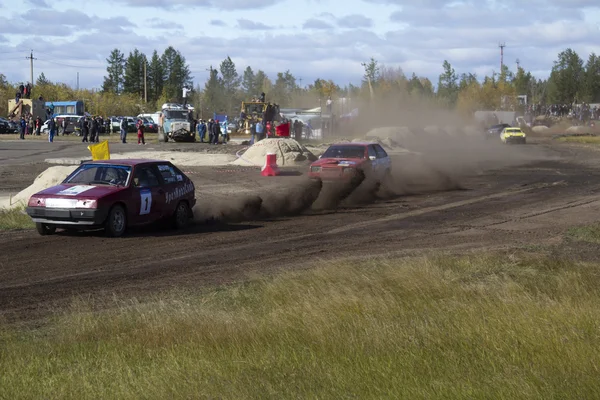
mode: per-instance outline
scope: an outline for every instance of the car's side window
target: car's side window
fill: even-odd
[[[388,157],[388,155],[381,145],[377,145],[376,144],[375,149],[377,153],[377,158],[384,158]]]
[[[159,173],[162,177],[163,181],[167,184],[177,183],[182,180],[181,174],[178,173],[172,165],[166,164],[157,165]]]
[[[368,156],[371,157],[377,157],[377,154],[375,149],[373,145],[369,145],[368,148]]]
[[[158,186],[161,184],[158,177],[153,170],[152,166],[141,166],[136,168],[136,169],[133,181],[135,187],[139,187],[142,188]]]

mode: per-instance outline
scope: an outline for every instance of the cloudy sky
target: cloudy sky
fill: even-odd
[[[22,0],[22,6],[13,0],[0,0],[0,71],[11,81],[28,81],[30,74],[28,55],[33,49],[35,80],[41,71],[51,80],[75,86],[79,72],[81,87],[100,87],[105,73],[107,56],[115,46],[127,53],[136,47],[147,54],[171,45],[182,52],[191,67],[195,83],[204,83],[210,65],[216,66],[229,54],[241,72],[247,65],[265,70],[270,76],[289,69],[305,85],[319,78],[332,79],[341,85],[360,82],[364,70],[360,64],[373,57],[388,66],[400,66],[408,74],[415,72],[436,82],[445,58],[460,72],[474,72],[481,76],[498,70],[500,62],[499,43],[506,43],[504,62],[515,70],[517,58],[523,67],[539,77],[546,77],[559,51],[572,46],[585,60],[591,51],[600,54],[600,2],[596,0],[500,0],[496,1],[398,0],[103,0]]]

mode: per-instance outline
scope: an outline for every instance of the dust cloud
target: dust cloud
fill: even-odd
[[[235,222],[293,216],[308,212],[335,210],[341,207],[369,204],[379,200],[389,200],[405,195],[464,189],[463,180],[484,171],[522,165],[551,158],[538,145],[511,146],[503,145],[498,137],[486,137],[484,130],[471,119],[445,109],[429,99],[401,96],[396,98],[365,102],[359,106],[360,114],[350,125],[344,125],[339,136],[348,139],[360,139],[377,140],[387,144],[386,149],[392,159],[391,175],[383,179],[363,173],[346,182],[323,183],[318,180],[308,180],[282,192],[265,195],[238,195],[196,206],[194,211],[196,222],[201,223],[214,221]]]

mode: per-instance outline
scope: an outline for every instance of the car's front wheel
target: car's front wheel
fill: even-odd
[[[177,206],[173,218],[174,227],[177,229],[182,229],[190,225],[193,218],[193,214],[187,202],[181,201]]]
[[[106,234],[111,237],[118,237],[122,236],[125,232],[127,227],[127,218],[125,210],[123,206],[117,204],[111,208],[104,226]]]
[[[55,234],[57,228],[53,225],[41,223],[36,223],[36,229],[39,234],[43,236]]]

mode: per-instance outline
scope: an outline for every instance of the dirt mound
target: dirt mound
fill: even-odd
[[[588,134],[592,132],[592,131],[591,127],[585,126],[571,126],[565,130],[565,133],[570,134]]]
[[[250,147],[236,160],[231,163],[232,165],[249,166],[260,166],[264,165],[267,153],[275,153],[277,157],[277,164],[280,166],[303,166],[309,164],[317,159],[315,155],[305,147],[293,139],[265,139],[256,143]]]
[[[26,188],[14,196],[10,199],[0,203],[0,209],[5,208],[14,208],[26,206],[29,199],[35,193],[58,184],[64,180],[67,176],[77,168],[77,166],[54,166],[47,169],[37,176],[32,185]]]

